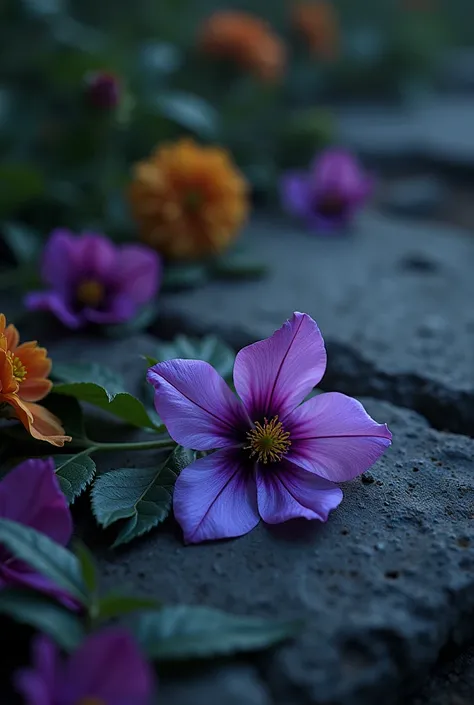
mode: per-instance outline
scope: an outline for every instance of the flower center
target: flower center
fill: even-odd
[[[76,298],[78,302],[88,307],[95,308],[99,306],[103,300],[105,293],[103,285],[99,281],[92,279],[85,279],[77,286],[76,293]]]
[[[104,701],[100,698],[99,698],[92,696],[87,696],[83,698],[82,698],[78,701],[77,705],[105,705]]]
[[[247,438],[250,444],[244,447],[251,451],[250,458],[257,456],[257,460],[265,464],[269,462],[276,462],[281,460],[288,450],[291,444],[289,432],[285,431],[282,424],[278,419],[278,415],[269,421],[265,417],[263,425],[259,422],[255,422],[255,427],[247,433]]]
[[[18,357],[13,355],[14,354],[9,350],[8,355],[12,363],[13,371],[13,376],[15,380],[19,383],[23,382],[27,376],[27,369]]]
[[[324,196],[317,202],[316,209],[322,215],[328,217],[334,217],[340,215],[344,209],[345,203],[342,197],[336,193],[329,193]]]
[[[202,202],[202,196],[197,190],[191,190],[185,194],[184,199],[184,204],[186,208],[191,211],[196,211],[200,206]]]

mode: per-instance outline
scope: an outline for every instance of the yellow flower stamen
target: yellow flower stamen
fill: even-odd
[[[84,279],[78,286],[76,290],[76,298],[78,302],[88,307],[95,308],[101,304],[104,298],[105,293],[103,285],[99,281],[92,279]]]
[[[247,438],[250,444],[244,448],[251,450],[250,457],[257,456],[257,460],[265,464],[269,462],[277,462],[281,460],[291,446],[290,433],[285,431],[282,423],[278,420],[278,416],[275,417],[269,421],[265,417],[263,425],[257,421],[254,425],[255,427],[247,433]]]
[[[14,379],[19,383],[23,382],[27,376],[27,369],[18,357],[13,355],[12,351],[8,351],[7,354],[11,361],[12,362],[13,374]]]
[[[94,697],[95,696],[90,697],[88,696],[84,698],[81,698],[77,705],[105,705],[104,701],[100,698]]]

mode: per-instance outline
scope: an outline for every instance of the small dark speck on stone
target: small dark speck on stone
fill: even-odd
[[[371,484],[375,482],[375,478],[374,477],[371,473],[367,472],[366,472],[362,474],[361,479],[362,483],[365,484]]]
[[[419,468],[417,467],[413,467],[413,472],[418,472],[419,470]]]
[[[345,529],[342,529],[340,533],[345,536],[350,534],[349,530],[347,528],[343,528]]]
[[[412,254],[408,254],[399,261],[399,265],[401,269],[408,271],[431,273],[436,273],[439,269],[439,264],[436,262],[428,258],[423,253],[414,253]]]
[[[465,537],[462,537],[458,538],[457,542],[459,547],[464,548],[468,548],[470,545],[470,540],[469,538],[464,536]]]
[[[399,571],[388,571],[385,573],[385,577],[388,579],[393,580],[398,579],[400,574]]]

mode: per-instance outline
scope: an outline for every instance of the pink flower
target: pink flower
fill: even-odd
[[[58,229],[52,233],[43,253],[42,278],[49,287],[48,291],[30,293],[26,298],[26,306],[32,310],[49,310],[65,325],[71,328],[78,328],[89,323],[102,325],[120,323],[133,318],[140,306],[149,302],[155,295],[159,287],[161,276],[161,262],[157,253],[142,245],[128,245],[116,246],[105,236],[88,233],[76,236],[67,230]]]
[[[47,536],[63,546],[68,545],[72,532],[72,520],[70,511],[57,479],[53,460],[30,459],[22,463],[8,473],[0,482],[0,517],[11,520],[33,528]],[[69,606],[76,606],[72,599],[52,582],[35,571],[26,564],[12,556],[5,548],[0,545],[0,589],[9,586],[20,586],[37,590],[57,598]]]
[[[121,95],[121,88],[119,80],[115,74],[105,71],[97,71],[86,76],[86,96],[87,100],[91,106],[97,109],[106,111],[111,110],[117,107],[119,103]]]
[[[328,149],[315,158],[308,172],[289,172],[283,177],[281,185],[282,201],[288,212],[305,220],[309,227],[318,230],[333,230],[347,225],[358,209],[362,207],[373,190],[373,180],[366,175],[355,157],[351,153],[338,149]]]
[[[174,513],[183,530],[186,543],[243,535],[253,529],[261,518],[267,523],[274,524],[300,517],[325,521],[342,500],[342,491],[333,483],[352,479],[372,465],[390,444],[391,434],[386,425],[375,423],[358,401],[339,393],[328,393],[316,396],[299,405],[323,377],[326,366],[326,353],[322,336],[315,321],[306,314],[296,314],[269,338],[242,349],[237,355],[234,368],[234,384],[240,399],[236,398],[216,371],[207,362],[192,360],[173,360],[157,364],[148,371],[147,379],[155,388],[155,406],[173,439],[183,446],[202,451],[218,450],[196,461],[183,470],[176,481],[174,496]]]
[[[75,653],[67,661],[61,658],[58,649],[50,639],[42,635],[36,637],[33,643],[33,664],[31,668],[21,670],[16,674],[15,683],[17,690],[24,698],[26,705],[147,705],[150,701],[153,689],[153,676],[149,666],[139,651],[135,643],[127,632],[119,628],[108,628],[89,636]]]

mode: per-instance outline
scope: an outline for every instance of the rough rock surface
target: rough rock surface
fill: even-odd
[[[474,636],[474,440],[435,431],[416,413],[372,400],[363,400],[376,420],[389,422],[396,443],[366,476],[345,485],[345,500],[327,524],[296,522],[273,528],[261,525],[246,537],[185,548],[178,528],[173,520],[127,550],[102,552],[101,563],[104,587],[132,584],[137,591],[173,602],[207,604],[238,613],[303,618],[306,627],[298,639],[274,652],[249,660],[250,671],[236,681],[225,669],[200,685],[207,698],[226,705],[234,705],[231,683],[240,682],[240,702],[279,705],[374,705],[395,703],[420,682],[449,640],[460,642]],[[179,681],[179,705],[196,705],[195,690]],[[174,703],[175,691],[171,682],[162,694],[161,705]],[[141,463],[140,454],[124,455],[119,464]],[[224,681],[228,692],[220,693]]]
[[[319,322],[328,347],[328,371],[323,381],[323,388],[382,398],[419,411],[437,428],[470,434],[474,434],[474,312],[469,303],[474,297],[474,239],[469,233],[446,226],[413,224],[403,220],[388,219],[367,211],[347,237],[319,237],[280,220],[254,220],[245,233],[255,257],[268,263],[270,272],[266,279],[246,283],[216,282],[194,291],[170,295],[162,300],[162,314],[155,329],[155,333],[170,335],[174,332],[215,333],[238,347],[269,335],[295,310],[308,312]]]
[[[409,107],[391,107],[372,105],[342,108],[337,112],[340,140],[366,157],[385,160],[407,161],[417,159],[451,168],[470,171],[474,171],[474,102],[470,96],[450,96],[449,101],[443,96]]]

